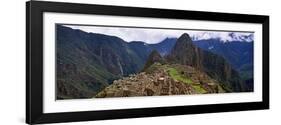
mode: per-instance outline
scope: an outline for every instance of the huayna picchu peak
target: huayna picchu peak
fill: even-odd
[[[238,73],[232,67],[223,57],[213,53],[204,50],[194,45],[190,38],[188,34],[183,34],[177,41],[174,47],[171,52],[168,56],[170,61],[184,65],[188,65],[193,67],[204,72],[214,79],[215,79],[221,83],[224,88],[228,91],[232,91],[237,92],[242,91],[246,91],[241,79]]]

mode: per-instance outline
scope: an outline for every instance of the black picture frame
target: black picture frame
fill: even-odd
[[[269,16],[261,15],[236,14],[207,12],[191,11],[175,10],[161,9],[143,8],[131,7],[111,6],[70,3],[52,2],[32,1],[26,2],[26,123],[31,124],[48,123],[67,122],[110,119],[131,118],[143,117],[162,116],[173,115],[194,114],[205,113],[222,112],[239,111],[250,110],[269,109]],[[263,74],[262,89],[262,102],[244,102],[240,103],[218,104],[183,106],[162,107],[152,108],[126,109],[115,110],[93,111],[70,112],[64,113],[43,113],[43,33],[43,12],[54,12],[67,13],[86,14],[109,15],[122,16],[145,17],[155,18],[186,19],[210,21],[238,22],[247,23],[253,23],[262,24],[262,41],[263,49],[262,47],[263,54],[261,55],[263,60],[262,65]]]

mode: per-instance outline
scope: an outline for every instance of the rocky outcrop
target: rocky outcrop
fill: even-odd
[[[158,52],[159,51],[153,50],[148,57],[147,61],[146,62],[142,71],[144,71],[148,68],[153,64],[156,62],[163,63],[164,61],[164,60]]]
[[[121,79],[113,81],[113,84],[107,87],[102,91],[98,93],[95,97],[97,98],[112,97],[125,97],[146,96],[150,96],[173,95],[199,94],[214,93],[221,93],[225,92],[220,85],[216,81],[212,79],[207,75],[189,66],[177,65],[166,65],[168,64],[163,65],[159,63],[155,63],[146,70],[151,70],[151,72],[142,72],[138,74],[130,75],[129,77],[125,77]],[[178,71],[180,76],[172,76],[176,74],[170,74],[173,72],[172,69]],[[190,81],[190,83],[186,82],[184,78],[188,78]],[[183,79],[177,79],[181,77]],[[184,71],[180,69],[185,69]]]
[[[202,71],[208,74],[212,78],[217,80],[221,83],[224,88],[230,92],[240,92],[245,91],[245,88],[239,76],[239,75],[223,57],[201,49],[195,46],[192,41],[189,35],[185,33],[178,39],[174,47],[171,52],[167,57],[167,58],[170,62],[177,63],[194,67],[201,71]]]

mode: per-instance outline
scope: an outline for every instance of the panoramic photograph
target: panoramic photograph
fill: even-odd
[[[140,27],[112,26],[85,25],[73,24],[56,24],[56,98],[57,100],[76,99],[89,99],[121,97],[165,96],[180,95],[186,95],[209,94],[231,93],[254,92],[253,69],[253,54],[254,32],[240,31],[228,31],[201,29],[152,28]]]

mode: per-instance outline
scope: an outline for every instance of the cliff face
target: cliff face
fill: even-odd
[[[167,57],[167,58],[170,62],[177,63],[194,67],[201,71],[205,72],[206,73],[211,77],[217,80],[221,83],[224,88],[230,92],[238,92],[245,91],[245,88],[240,79],[239,75],[224,58],[220,56],[207,51],[205,51],[195,46],[192,41],[188,34],[185,33],[178,39],[174,47],[171,51],[171,52]]]
[[[195,67],[198,69],[202,69],[203,67],[202,63],[203,51],[197,47],[193,45],[192,41],[188,34],[184,33],[181,37],[180,36],[176,43],[174,47],[174,49],[173,47],[169,56],[172,62],[178,63]]]

